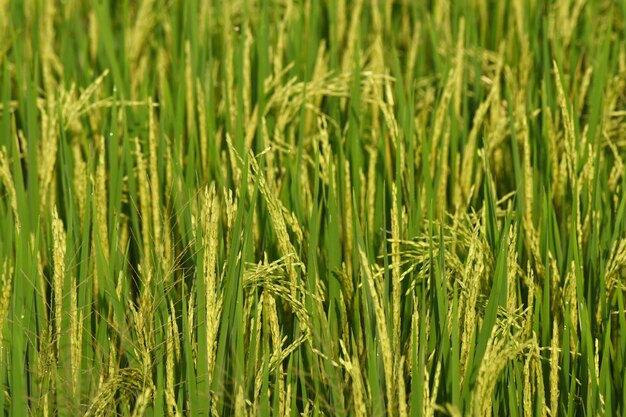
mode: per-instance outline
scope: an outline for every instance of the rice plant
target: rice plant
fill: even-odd
[[[502,416],[626,416],[626,2],[606,0],[413,1],[409,0],[20,0],[0,0],[0,415],[5,416]]]

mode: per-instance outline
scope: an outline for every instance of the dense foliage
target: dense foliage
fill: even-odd
[[[0,0],[0,416],[39,416],[417,416],[626,416],[626,166],[626,1],[599,0],[430,0],[138,0]]]

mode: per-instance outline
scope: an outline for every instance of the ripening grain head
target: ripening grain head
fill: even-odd
[[[0,283],[2,284],[2,290],[0,294],[0,363],[3,363],[4,359],[3,339],[4,329],[4,325],[8,318],[9,308],[11,299],[13,279],[13,271],[11,266],[6,259],[2,266]]]
[[[16,193],[10,169],[5,146],[0,149],[0,180],[4,186],[8,195],[8,199],[12,210],[16,225],[16,232],[19,233],[20,229],[20,218],[17,206],[17,202]]]
[[[65,276],[65,265],[66,237],[63,222],[59,219],[56,207],[54,206],[52,216],[53,246],[54,274],[53,283],[55,328],[55,335],[54,339],[57,344],[57,358],[59,353],[60,348],[62,316],[63,310],[63,292]]]
[[[618,415],[623,410],[624,274],[626,269],[625,124],[626,54],[623,10],[615,1],[575,0],[547,5],[534,0],[437,2],[385,1],[162,1],[90,2],[85,0],[0,2],[0,152],[0,369],[0,415],[121,415],[302,416],[515,415],[527,417],[566,415]]]

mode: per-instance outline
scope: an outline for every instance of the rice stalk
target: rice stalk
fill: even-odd
[[[380,347],[382,355],[387,400],[389,404],[395,404],[395,381],[393,377],[393,352],[388,330],[387,325],[387,320],[381,297],[381,292],[373,274],[366,254],[363,249],[359,249],[360,254],[361,268],[363,274],[371,296],[376,322],[376,328],[380,343]],[[396,415],[394,407],[387,407],[387,415],[390,417]]]

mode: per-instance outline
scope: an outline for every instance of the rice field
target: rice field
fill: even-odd
[[[374,416],[397,417],[420,416],[626,416],[626,1],[622,0],[231,0],[0,0],[0,416]]]

